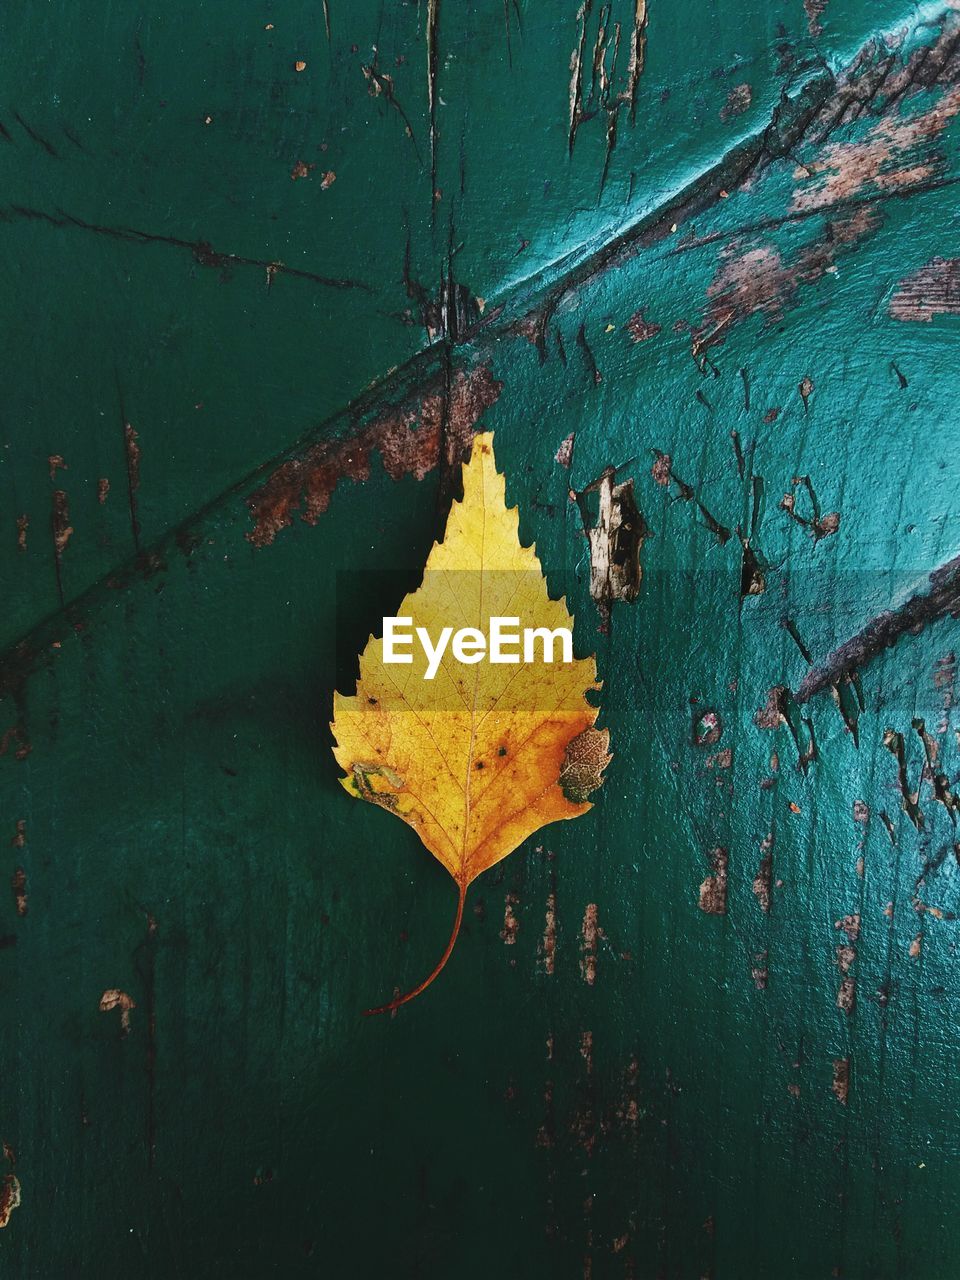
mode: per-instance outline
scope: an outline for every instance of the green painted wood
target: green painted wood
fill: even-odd
[[[322,5],[107,8],[95,21],[60,4],[4,17],[0,150],[7,271],[2,413],[0,824],[7,891],[0,904],[0,1125],[23,1195],[0,1239],[5,1276],[519,1276],[948,1279],[957,1242],[958,1053],[955,619],[940,618],[863,664],[856,683],[762,710],[883,610],[898,607],[957,553],[955,189],[960,83],[956,14],[851,2],[650,6],[634,112],[626,69],[635,4],[340,4],[329,0],[329,41]],[[357,650],[416,578],[457,482],[454,456],[476,425],[492,430],[522,531],[575,611],[579,652],[597,651],[615,758],[591,815],[544,831],[472,888],[463,936],[440,982],[394,1018],[362,1020],[360,1010],[424,975],[444,943],[453,907],[450,883],[407,828],[338,787],[327,725],[333,687],[350,688]],[[592,600],[579,494],[609,465],[632,479],[647,526],[640,597],[602,615]],[[582,116],[570,149],[571,54],[583,38]],[[99,1004],[108,990],[130,996],[129,1027]],[[590,70],[599,30],[610,90]],[[723,729],[715,742],[697,732],[707,711]]]

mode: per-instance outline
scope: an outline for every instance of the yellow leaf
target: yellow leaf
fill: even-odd
[[[385,650],[385,640],[371,637],[361,657],[356,697],[334,693],[334,756],[346,774],[341,783],[351,795],[383,807],[407,822],[454,879],[458,892],[457,916],[447,948],[433,972],[416,988],[372,1013],[393,1009],[420,993],[439,973],[454,947],[468,885],[546,823],[582,815],[608,761],[608,731],[593,728],[598,712],[586,699],[585,691],[598,688],[594,658],[546,661],[546,638],[535,633],[529,657],[518,644],[519,661],[491,662],[489,648],[481,661],[469,662],[448,643],[433,673],[424,647],[414,639],[404,651],[409,660],[396,666],[396,649]],[[535,550],[519,543],[517,508],[506,508],[504,477],[496,471],[492,432],[475,436],[470,460],[463,468],[464,500],[452,504],[443,540],[430,550],[421,587],[406,597],[396,615],[427,631],[435,649],[444,628],[472,628],[488,638],[492,619],[519,620],[521,630],[573,628],[564,600],[551,601]]]

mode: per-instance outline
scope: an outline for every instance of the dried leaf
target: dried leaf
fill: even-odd
[[[468,885],[548,822],[580,816],[591,807],[586,797],[600,785],[608,755],[608,731],[593,729],[598,712],[585,698],[586,691],[598,688],[594,658],[543,662],[545,646],[537,647],[538,660],[499,665],[484,659],[468,666],[456,659],[449,644],[433,679],[426,679],[427,655],[414,643],[412,665],[399,666],[384,662],[384,640],[371,637],[361,657],[356,696],[334,695],[334,755],[345,772],[342,784],[351,795],[385,808],[409,824],[454,880],[458,891],[457,915],[450,940],[435,970],[413,990],[370,1013],[392,1010],[422,992],[443,968],[456,941]],[[470,627],[488,636],[492,617],[520,618],[520,628],[573,628],[564,600],[551,601],[535,550],[519,543],[517,508],[506,508],[504,478],[496,470],[491,433],[476,435],[471,457],[463,472],[464,498],[452,505],[444,538],[429,553],[422,585],[405,599],[396,614],[427,630],[435,644],[442,627]]]

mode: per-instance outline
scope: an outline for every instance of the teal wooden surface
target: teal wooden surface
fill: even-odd
[[[0,1136],[23,1199],[0,1234],[5,1276],[515,1276],[950,1280],[957,1243],[958,1056],[955,621],[946,610],[805,702],[787,692],[875,616],[929,590],[929,574],[957,555],[957,181],[960,25],[953,5],[649,3],[635,83],[628,68],[637,4],[327,3],[306,5],[28,6],[0,17],[4,360],[0,404],[0,831],[8,891],[0,906]],[[327,726],[333,688],[350,689],[355,653],[410,586],[441,529],[464,446],[477,426],[492,430],[522,531],[575,611],[578,652],[597,651],[615,759],[589,816],[547,829],[473,886],[458,950],[436,986],[393,1019],[359,1014],[430,970],[450,927],[452,887],[406,827],[340,789]],[[600,611],[591,599],[580,495],[607,466],[632,479],[647,528],[639,599]],[[99,1008],[110,991],[132,1007]]]

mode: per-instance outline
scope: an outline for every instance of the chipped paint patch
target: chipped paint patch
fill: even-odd
[[[702,881],[699,891],[699,909],[708,914],[725,915],[727,910],[728,865],[729,861],[728,850],[719,846],[710,851],[709,858],[713,872]]]
[[[556,894],[552,892],[548,894],[544,929],[540,951],[542,967],[545,974],[550,975],[554,974],[557,934],[556,903]]]
[[[485,410],[496,403],[504,384],[494,379],[488,365],[481,364],[466,372],[456,372],[447,398],[438,381],[419,403],[410,402],[386,408],[356,433],[343,439],[320,441],[278,467],[246,500],[255,524],[246,536],[255,547],[270,546],[280,531],[292,524],[295,511],[306,524],[314,525],[327,508],[334,490],[343,479],[363,481],[369,478],[371,454],[378,451],[389,476],[396,481],[407,474],[421,480],[444,459],[451,465],[465,454],[475,426]]]
[[[798,185],[791,203],[791,212],[802,212],[823,208],[858,196],[907,190],[929,180],[941,171],[943,160],[932,151],[932,143],[960,109],[960,88],[951,88],[930,110],[911,116],[896,115],[882,118],[860,139],[827,144],[818,158],[796,167],[793,177]]]
[[[7,1173],[0,1181],[0,1228],[4,1228],[8,1225],[13,1211],[21,1205],[21,1185],[17,1177],[12,1173]]]
[[[891,317],[901,321],[930,323],[935,316],[944,315],[949,316],[960,315],[960,258],[947,259],[936,256],[927,264],[900,281],[889,302],[888,310]]]
[[[850,1086],[850,1058],[838,1058],[833,1060],[832,1067],[832,1078],[831,1089],[838,1102],[847,1106]]]
[[[645,319],[642,309],[637,309],[627,322],[626,329],[634,343],[642,343],[652,338],[661,332],[661,325]]]
[[[26,916],[28,912],[27,877],[23,867],[17,867],[12,875],[11,884],[17,915],[22,918]]]
[[[809,34],[816,39],[824,32],[820,19],[826,10],[829,0],[804,0],[803,6],[807,21]]]
[[[815,285],[833,268],[839,255],[853,251],[880,226],[880,217],[874,210],[864,207],[826,223],[822,237],[800,249],[792,261],[786,261],[777,247],[762,242],[735,240],[721,249],[717,271],[707,290],[708,304],[701,324],[692,337],[693,356],[698,359],[709,347],[721,344],[732,327],[755,315],[761,315],[767,325],[779,321],[787,310],[797,304],[800,287]]]
[[[515,906],[517,906],[519,900],[516,894],[508,892],[505,896],[504,918],[500,936],[505,945],[512,945],[516,943],[519,930],[519,921],[514,911]]]
[[[582,979],[586,984],[591,986],[595,983],[597,971],[597,949],[598,939],[604,936],[598,922],[598,911],[597,904],[591,903],[586,906],[581,929],[581,958],[580,967]]]
[[[750,107],[752,100],[752,89],[748,83],[742,83],[732,88],[720,112],[720,118],[724,122],[746,112]]]
[[[99,1012],[108,1012],[118,1008],[122,1011],[120,1021],[122,1034],[127,1035],[131,1028],[131,1011],[136,1007],[136,1003],[130,995],[119,989],[108,989],[103,992],[99,1002]]]

